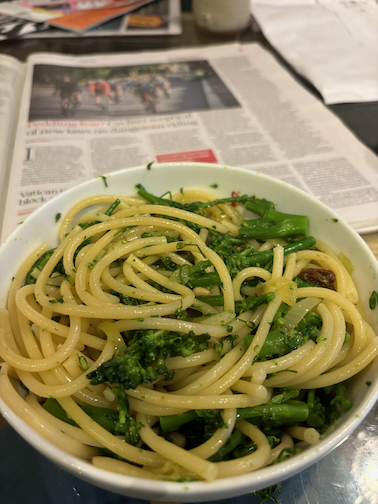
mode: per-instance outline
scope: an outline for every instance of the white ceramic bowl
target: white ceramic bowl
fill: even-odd
[[[130,195],[135,193],[135,184],[141,183],[157,196],[169,190],[176,191],[182,188],[200,188],[213,191],[217,196],[228,196],[234,190],[242,194],[248,194],[273,201],[279,210],[289,213],[307,214],[310,218],[310,233],[327,243],[337,251],[343,251],[350,259],[355,267],[353,276],[366,312],[366,319],[378,331],[378,310],[371,311],[368,307],[368,295],[377,288],[378,264],[373,254],[359,236],[344,222],[328,208],[303,192],[282,182],[255,172],[210,164],[194,163],[172,163],[159,165],[154,163],[149,171],[146,166],[128,169],[110,174],[106,179],[107,188],[101,178],[91,180],[67,191],[49,202],[31,215],[12,233],[0,249],[0,308],[6,306],[7,292],[13,276],[24,258],[42,241],[47,241],[51,247],[57,246],[59,225],[55,223],[55,214],[63,214],[75,203],[85,197],[98,194]],[[249,474],[213,482],[198,482],[184,483],[142,480],[111,473],[94,467],[88,463],[66,453],[53,445],[36,433],[0,399],[0,409],[6,419],[24,439],[52,461],[74,475],[93,484],[120,494],[143,499],[182,502],[195,502],[216,500],[239,496],[271,485],[297,474],[327,454],[345,439],[361,422],[373,406],[378,397],[378,360],[350,382],[349,393],[354,405],[350,411],[341,416],[334,431],[322,441],[283,463],[262,469]],[[218,184],[218,189],[210,189],[211,184]],[[370,387],[365,386],[368,380],[372,382]]]

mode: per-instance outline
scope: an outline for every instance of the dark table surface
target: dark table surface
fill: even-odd
[[[378,480],[371,488],[365,477],[371,461],[378,461],[378,427],[376,422],[378,410],[377,404],[359,430],[349,437],[348,441],[339,447],[315,465],[283,483],[280,501],[285,504],[378,504]],[[101,504],[145,504],[147,502],[120,496],[97,488],[66,473],[40,455],[20,438],[11,427],[0,423],[0,503],[5,504],[19,504],[23,502],[30,504]],[[182,18],[183,32],[179,36],[139,37],[52,39],[20,39],[0,42],[0,53],[11,55],[23,61],[31,54],[37,52],[55,52],[69,54],[86,54],[171,49],[179,47],[190,47],[219,44],[227,42],[258,42],[271,51],[296,79],[321,100],[321,96],[314,88],[283,61],[253,24],[244,32],[228,37],[210,35],[199,30],[195,26],[190,12],[184,12]],[[367,146],[378,154],[378,102],[370,103],[340,104],[328,106],[355,134]],[[217,502],[219,504],[257,504],[260,500],[246,496]]]

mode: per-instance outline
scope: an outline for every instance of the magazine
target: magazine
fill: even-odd
[[[294,80],[271,54],[255,43],[240,45],[235,43],[210,47],[121,54],[105,54],[90,56],[71,56],[56,54],[33,54],[25,64],[6,55],[0,55],[0,131],[0,170],[2,241],[29,214],[51,198],[87,179],[104,175],[115,170],[156,162],[183,161],[201,161],[240,167],[272,176],[300,188],[331,207],[361,234],[378,230],[378,158],[355,137],[320,101]]]
[[[177,35],[182,32],[181,17],[181,7],[180,0],[157,0],[134,10],[130,13],[120,15],[80,34],[71,31],[53,27],[45,22],[31,21],[28,17],[34,17],[34,11],[27,11],[25,19],[17,17],[1,14],[4,3],[0,5],[0,41],[3,40],[20,37],[25,38],[50,38],[97,37],[144,36],[169,35]],[[37,19],[42,12],[38,11]],[[21,11],[17,11],[19,16]],[[32,12],[32,16],[28,15]]]
[[[136,36],[177,35],[182,32],[181,17],[181,7],[180,0],[155,0],[155,1],[137,9],[130,13],[117,17],[79,35],[82,37],[105,37]],[[68,38],[77,37],[77,34],[67,30],[50,27],[46,30],[27,34],[24,38]]]
[[[5,2],[0,5],[0,15],[8,15],[16,17],[36,23],[44,22],[49,26],[72,32],[77,36],[119,17],[129,13],[145,5],[150,3],[155,0],[101,0],[97,2],[94,0],[85,0],[85,2],[79,2],[76,0],[70,0],[70,2],[58,3],[46,0],[46,5],[33,7],[28,0],[26,0],[22,6],[17,2]],[[97,3],[98,7],[94,7]]]

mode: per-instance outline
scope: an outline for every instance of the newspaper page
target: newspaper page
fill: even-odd
[[[251,0],[251,11],[265,36],[275,48],[297,71],[308,79],[319,90],[326,104],[378,101],[378,0]]]
[[[10,161],[12,142],[16,133],[17,113],[17,104],[20,100],[21,92],[21,86],[23,82],[24,64],[13,58],[5,55],[0,55],[0,226],[3,219],[3,215],[5,204],[5,194],[4,189],[7,185],[8,181],[8,168]]]
[[[150,162],[195,161],[218,163],[257,171],[278,178],[307,192],[334,209],[359,232],[369,232],[378,228],[378,158],[358,141],[350,131],[317,99],[294,80],[269,53],[257,44],[229,44],[221,46],[147,53],[77,57],[47,54],[32,55],[28,65],[10,180],[2,238],[6,238],[15,226],[37,207],[68,188],[92,177],[102,176],[109,172]]]

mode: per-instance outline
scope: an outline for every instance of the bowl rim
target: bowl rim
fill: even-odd
[[[124,495],[160,500],[189,502],[198,501],[208,501],[234,497],[269,486],[292,476],[303,470],[319,460],[344,441],[347,437],[363,420],[369,412],[378,398],[378,379],[367,390],[354,415],[350,415],[317,445],[310,446],[303,452],[275,466],[263,468],[248,474],[207,482],[200,481],[187,483],[150,480],[143,480],[143,489],[137,488],[142,479],[109,472],[95,467],[89,463],[65,452],[48,441],[30,427],[0,398],[0,411],[19,434],[45,456],[61,467],[78,477],[96,485]],[[208,163],[182,162],[178,163],[154,163],[152,170],[165,170],[179,167],[186,168],[194,166],[201,170],[216,170],[225,169],[235,173],[249,174],[290,191],[297,195],[307,199],[339,221],[343,231],[352,235],[367,257],[376,259],[362,238],[342,219],[332,210],[312,196],[289,184],[261,173],[228,166]],[[81,199],[80,192],[85,187],[93,187],[96,194],[100,193],[95,186],[104,187],[100,176],[73,187],[49,201],[26,218],[23,225],[15,229],[0,247],[0,256],[22,232],[22,228],[30,222],[36,220],[58,202],[68,200],[72,194],[76,202]],[[106,176],[109,181],[114,177],[122,177],[132,173],[147,169],[145,165],[114,171]],[[378,271],[378,266],[375,265],[376,274]],[[106,193],[106,188],[101,192]]]

